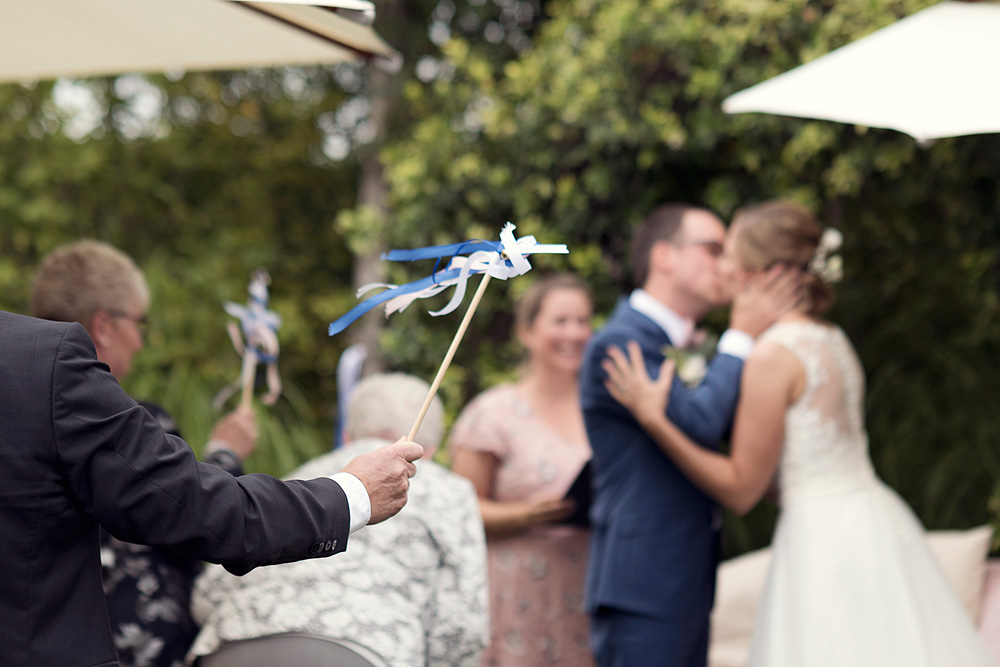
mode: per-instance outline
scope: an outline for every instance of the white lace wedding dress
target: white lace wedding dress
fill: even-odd
[[[863,418],[864,378],[855,352],[842,331],[835,326],[806,322],[786,322],[775,325],[760,338],[788,348],[805,366],[807,382],[802,396],[788,409],[784,445],[779,468],[781,513],[773,540],[773,559],[758,614],[751,648],[750,667],[973,667],[996,665],[924,541],[924,530],[915,515],[897,494],[876,477],[869,455]]]

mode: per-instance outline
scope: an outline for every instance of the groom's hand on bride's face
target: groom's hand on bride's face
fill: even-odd
[[[794,308],[801,298],[801,269],[776,264],[765,272],[756,275],[735,295],[730,316],[730,328],[742,330],[755,338],[772,325],[781,317]]]

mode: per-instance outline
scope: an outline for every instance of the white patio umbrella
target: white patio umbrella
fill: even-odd
[[[0,0],[0,83],[40,79],[173,70],[212,70],[330,63],[371,58],[396,65],[400,56],[369,25],[375,6],[366,0],[271,0],[264,2],[229,0]]]
[[[1000,132],[1000,3],[941,2],[783,74],[732,95],[723,102],[723,110],[729,113],[757,112],[827,120],[902,131],[923,142],[946,137]]]

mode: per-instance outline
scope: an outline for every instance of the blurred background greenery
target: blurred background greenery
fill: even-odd
[[[510,341],[510,301],[543,271],[573,269],[594,286],[600,322],[629,283],[623,257],[631,227],[656,204],[670,199],[705,203],[728,218],[739,205],[779,196],[797,199],[845,234],[845,277],[833,315],[856,343],[868,374],[867,416],[876,468],[931,528],[960,528],[1000,520],[1000,374],[1000,135],[953,138],[924,147],[896,132],[756,114],[725,116],[721,99],[934,3],[930,0],[757,1],[741,0],[386,0],[375,26],[407,58],[403,71],[392,76],[356,66],[106,78],[0,87],[0,308],[25,313],[34,266],[54,246],[82,237],[102,238],[131,254],[146,272],[152,292],[152,333],[125,388],[166,406],[197,449],[215,420],[210,397],[237,374],[239,361],[226,335],[223,300],[244,301],[251,270],[263,266],[272,274],[271,307],[281,315],[283,397],[275,408],[261,409],[262,443],[247,467],[279,475],[330,446],[336,414],[335,366],[349,336],[326,337],[326,325],[353,305],[358,259],[382,249],[494,237],[508,219],[544,242],[569,244],[569,258],[538,258],[535,272],[520,280],[492,285],[441,389],[450,418],[478,391],[516,373],[519,352]],[[462,312],[435,320],[425,313],[430,303],[393,316],[376,340],[383,366],[432,378]],[[769,542],[775,509],[766,504],[745,518],[727,521],[726,554],[734,555]],[[385,187],[384,207],[371,207],[358,192],[372,163]],[[423,277],[431,266],[378,267],[396,282]],[[723,328],[726,314],[716,313],[708,324]],[[367,317],[378,331],[381,315]]]

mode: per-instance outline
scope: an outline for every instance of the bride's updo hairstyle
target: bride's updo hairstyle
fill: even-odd
[[[776,263],[803,268],[802,285],[804,289],[808,316],[819,316],[828,311],[835,301],[835,293],[831,285],[810,269],[823,233],[823,228],[807,209],[793,202],[781,200],[772,200],[761,204],[745,207],[736,211],[731,226],[733,234],[733,250],[737,264],[747,271],[767,270]]]

